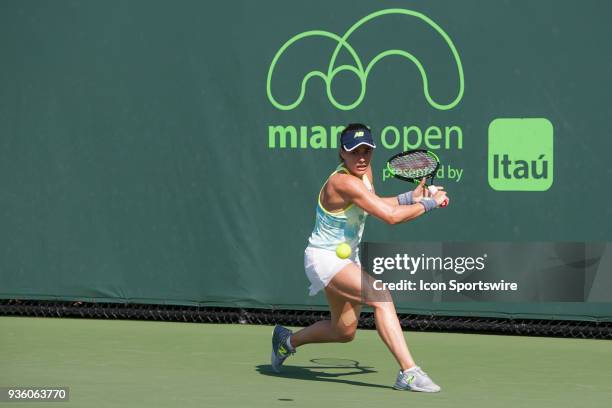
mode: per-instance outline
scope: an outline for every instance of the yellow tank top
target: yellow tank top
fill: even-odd
[[[339,244],[344,242],[350,245],[353,251],[359,246],[363,232],[367,213],[362,209],[352,203],[342,210],[335,212],[329,212],[321,205],[321,197],[322,187],[318,196],[318,202],[316,210],[316,219],[314,228],[309,240],[309,247],[325,249],[334,251]],[[368,191],[372,191],[372,186],[367,176],[365,174],[362,179]],[[340,165],[330,176],[339,172],[349,173],[345,167]]]

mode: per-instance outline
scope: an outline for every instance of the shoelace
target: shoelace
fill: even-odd
[[[414,368],[413,372],[418,374],[430,380],[431,380],[429,376],[419,367],[418,366]],[[404,374],[408,374],[410,373],[406,373]]]
[[[286,357],[287,357],[296,353],[296,349],[290,350],[286,345],[287,337],[289,336],[285,336],[281,339],[280,343],[279,352],[281,348],[286,351],[285,352],[280,354]]]
[[[431,380],[429,376],[419,367],[418,367],[414,370],[416,371],[423,376],[430,380]]]

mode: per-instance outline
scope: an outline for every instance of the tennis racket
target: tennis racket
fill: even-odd
[[[424,178],[429,180],[431,184],[426,187],[432,195],[437,193],[438,189],[433,184],[434,177],[440,165],[439,157],[433,152],[426,150],[412,150],[393,155],[387,162],[387,167],[391,174],[395,177],[402,180],[412,182],[417,184]],[[447,199],[439,206],[443,208],[449,204]]]

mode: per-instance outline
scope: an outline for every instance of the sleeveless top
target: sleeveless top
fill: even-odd
[[[352,203],[342,210],[334,212],[327,211],[322,205],[321,200],[321,194],[326,181],[320,191],[318,197],[318,204],[316,210],[316,220],[314,229],[309,239],[309,247],[317,248],[335,251],[337,246],[342,243],[347,243],[354,252],[359,245],[363,232],[367,213],[362,209]],[[367,176],[365,174],[362,179],[368,191],[372,191],[372,186]],[[339,172],[349,173],[343,165],[339,165],[338,167],[328,178]]]

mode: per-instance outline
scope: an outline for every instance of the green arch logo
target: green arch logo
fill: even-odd
[[[291,110],[300,105],[304,98],[308,81],[314,77],[320,77],[325,83],[327,96],[331,104],[339,110],[351,110],[357,107],[364,99],[366,92],[367,78],[376,63],[388,56],[396,55],[404,57],[413,62],[419,70],[422,79],[424,96],[429,104],[437,110],[448,110],[453,108],[461,101],[464,91],[464,75],[460,57],[452,41],[445,31],[435,22],[423,14],[407,9],[392,8],[378,11],[365,16],[354,24],[341,36],[331,32],[320,30],[307,31],[296,35],[284,43],[275,55],[269,68],[267,78],[267,96],[272,105],[280,110]],[[430,94],[427,74],[419,59],[407,51],[395,49],[385,50],[374,57],[365,67],[358,55],[348,41],[349,37],[364,24],[379,17],[392,14],[411,16],[423,21],[435,30],[444,40],[448,46],[455,60],[459,82],[459,89],[455,99],[448,103],[440,103],[435,101]],[[302,80],[299,95],[293,102],[285,104],[280,102],[273,97],[272,86],[274,70],[279,60],[287,49],[297,42],[308,37],[324,37],[335,41],[337,45],[332,55],[326,72],[314,70],[306,74]],[[344,71],[352,72],[359,81],[361,87],[359,95],[350,103],[344,104],[335,99],[332,90],[332,83],[335,76]],[[342,47],[348,51],[353,61],[352,65],[346,65],[335,66],[336,59]]]

